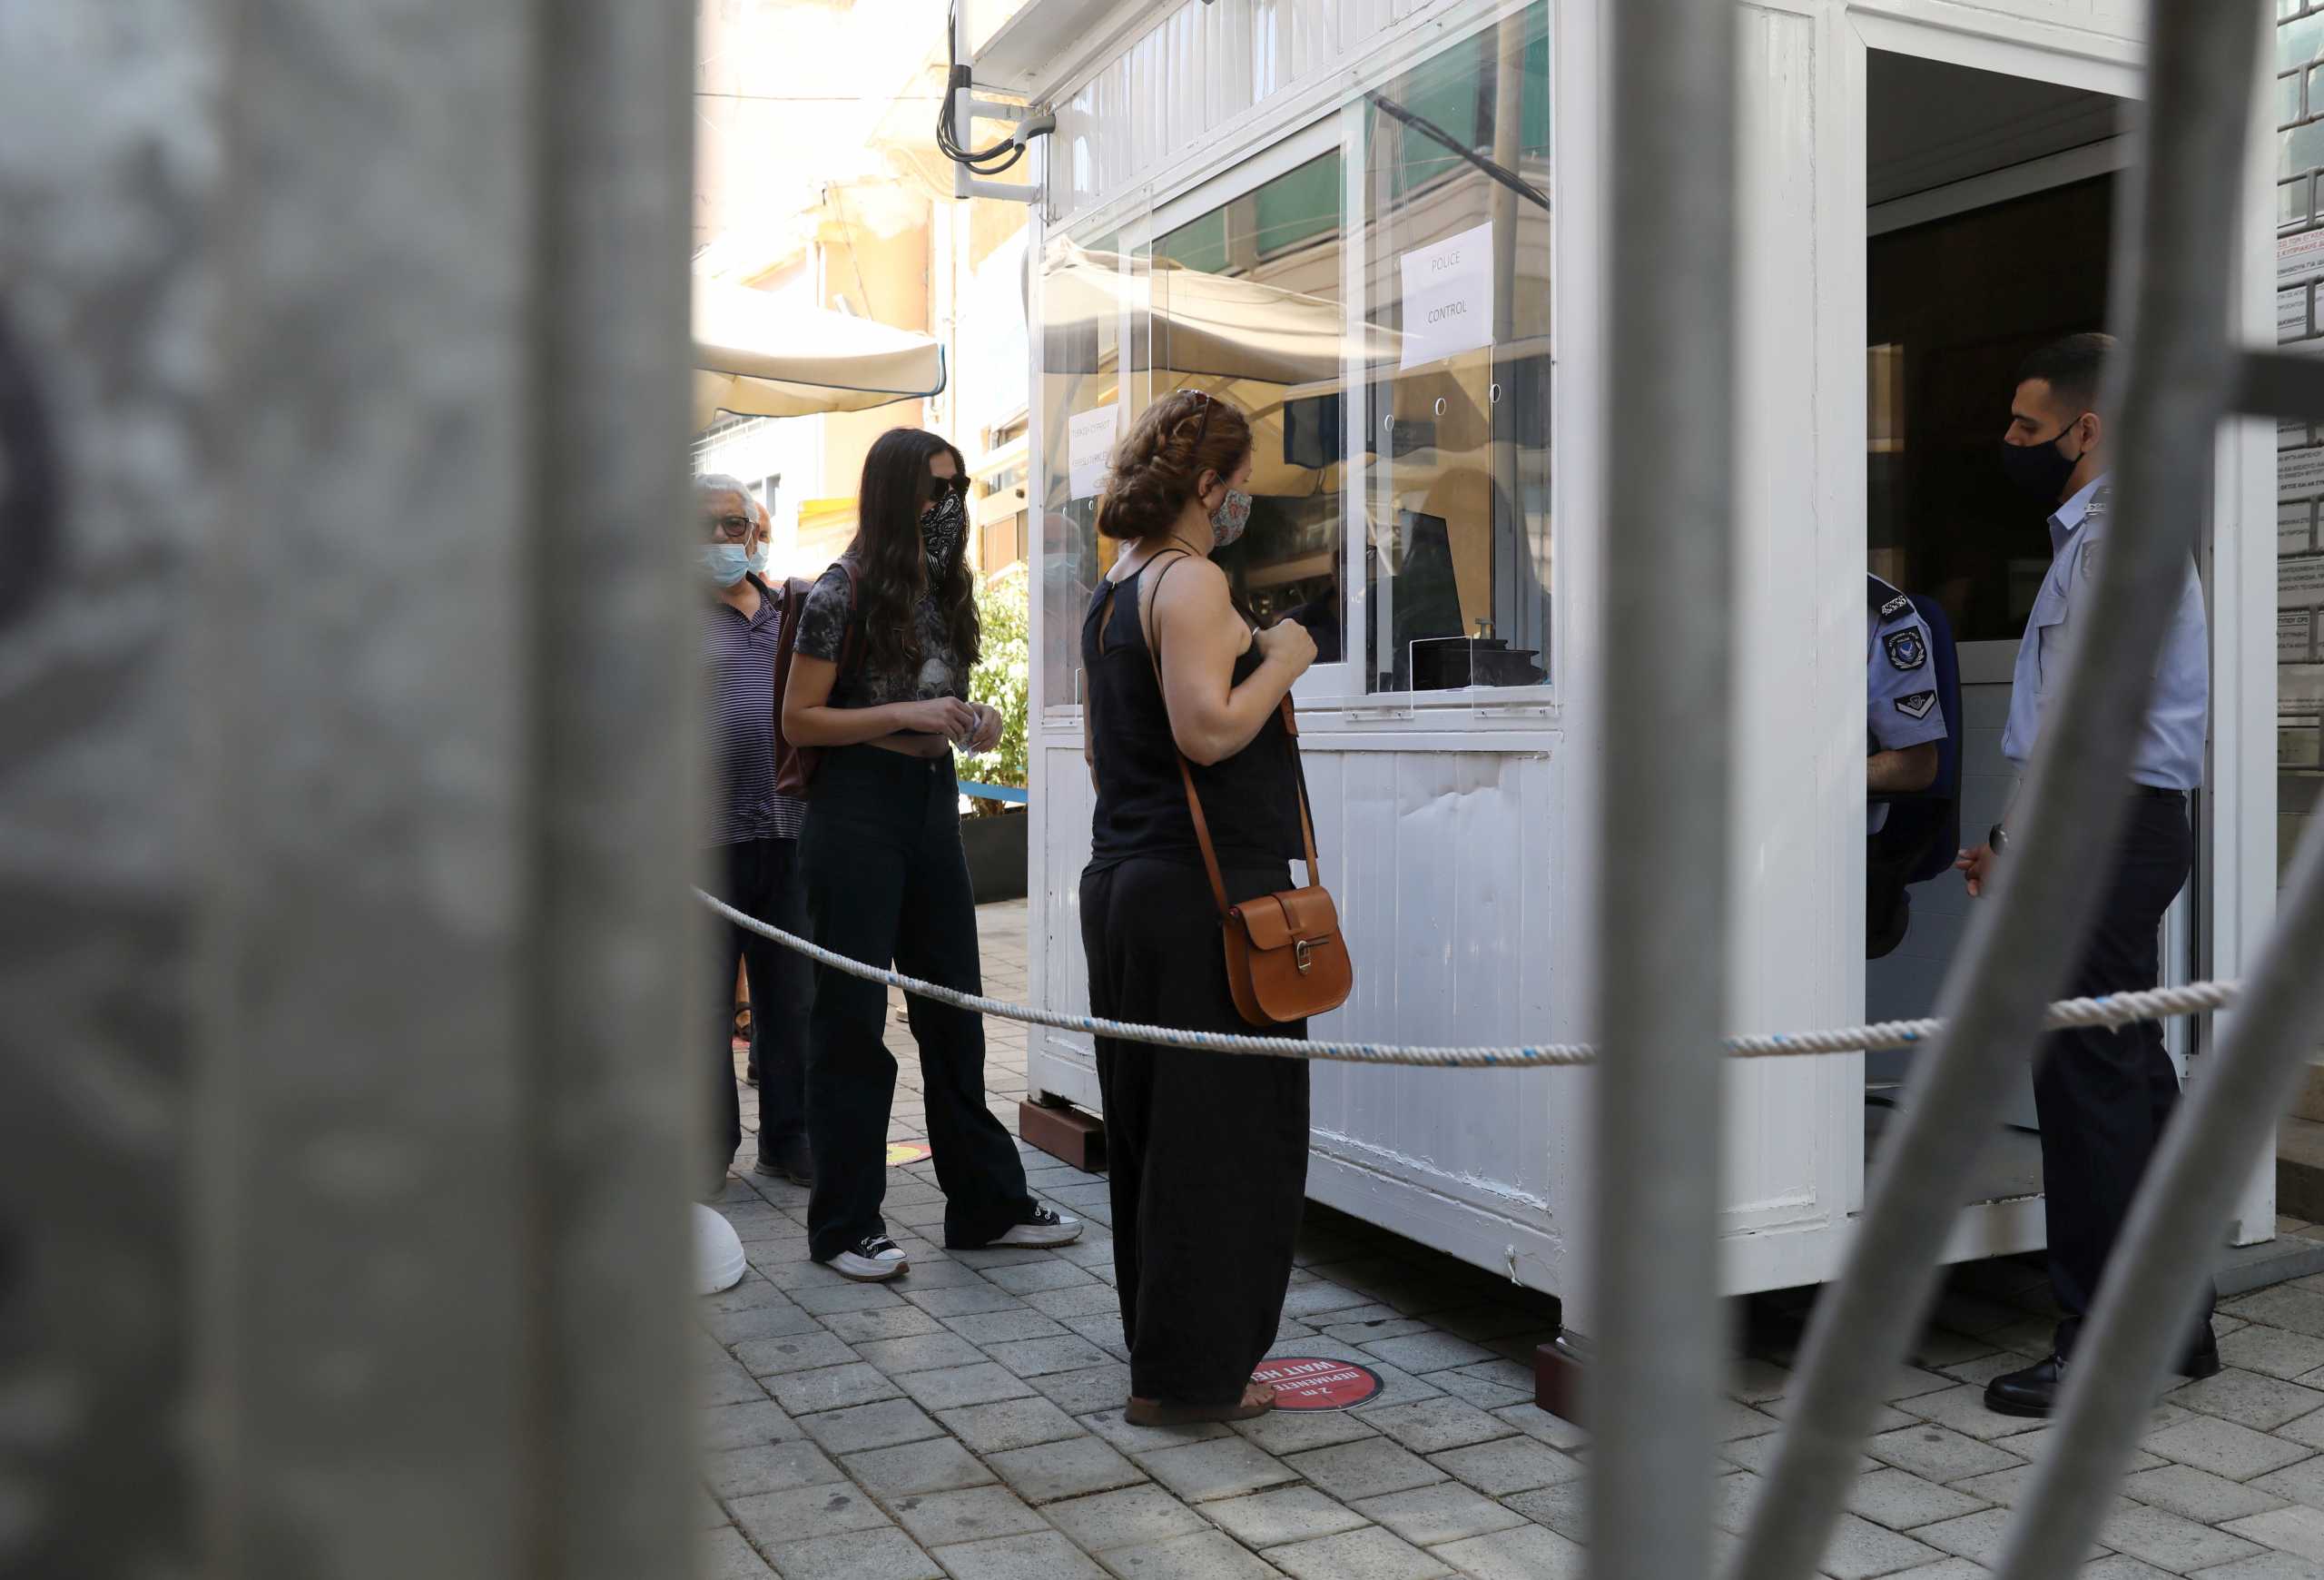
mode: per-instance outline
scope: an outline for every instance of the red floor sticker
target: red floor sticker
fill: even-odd
[[[1367,1367],[1337,1359],[1292,1357],[1267,1361],[1254,1371],[1253,1380],[1276,1388],[1275,1408],[1295,1410],[1344,1409],[1364,1403],[1382,1392],[1383,1379]]]
[[[907,1164],[926,1159],[931,1155],[931,1150],[925,1143],[892,1142],[887,1146],[886,1161],[891,1166]]]

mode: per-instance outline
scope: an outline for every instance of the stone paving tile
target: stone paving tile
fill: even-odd
[[[987,1362],[936,1371],[918,1372],[895,1379],[895,1385],[931,1411],[960,1407],[1029,1396],[1032,1391],[1029,1385],[995,1363]]]
[[[948,1331],[865,1343],[857,1348],[861,1358],[893,1378],[921,1371],[976,1366],[987,1359],[987,1355],[970,1341]]]
[[[807,1416],[800,1425],[827,1453],[843,1455],[943,1436],[944,1429],[911,1401],[901,1398]]]
[[[1364,1423],[1415,1452],[1425,1455],[1513,1436],[1516,1429],[1470,1404],[1445,1396],[1408,1404],[1367,1409],[1360,1414]]]
[[[1534,1392],[1530,1386],[1521,1388],[1485,1379],[1474,1375],[1479,1368],[1462,1368],[1431,1373],[1428,1381],[1462,1401],[1486,1412],[1531,1402]]]
[[[2214,1525],[2283,1506],[2285,1501],[2251,1485],[2240,1484],[2190,1466],[2167,1465],[2131,1475],[2123,1483],[2123,1493],[2138,1501],[2191,1519]]]
[[[1010,1308],[979,1312],[943,1318],[944,1324],[951,1332],[979,1346],[1069,1338],[1069,1331],[1059,1320],[1019,1303]],[[1104,1285],[1093,1285],[1095,1289],[1105,1289]],[[1118,1318],[1115,1331],[1119,1332]]]
[[[2017,1456],[1941,1427],[1930,1425],[1890,1432],[1870,1439],[1867,1447],[1874,1458],[1935,1482],[1947,1484],[1971,1476],[2012,1467],[2024,1462]]]
[[[810,1443],[795,1441],[751,1446],[708,1454],[703,1459],[704,1481],[716,1496],[729,1498],[843,1480],[840,1471],[825,1455]]]
[[[1008,1489],[998,1486],[980,1486],[901,1497],[889,1502],[898,1521],[921,1545],[932,1549],[993,1537],[1049,1531],[1048,1523]],[[943,1562],[940,1549],[935,1555]]]
[[[778,1402],[795,1417],[899,1397],[901,1390],[876,1368],[859,1363],[769,1378],[766,1384]]]
[[[1910,1539],[1982,1564],[1988,1564],[2000,1555],[2013,1515],[2009,1509],[1996,1508],[1917,1528]],[[2103,1555],[2102,1549],[2093,1545],[2091,1556]]]
[[[762,1551],[785,1555],[803,1537],[889,1529],[892,1524],[870,1496],[858,1488],[842,1482],[734,1499],[729,1506],[735,1522]]]
[[[937,1318],[950,1318],[977,1314],[1029,1309],[1017,1297],[986,1282],[980,1277],[970,1281],[941,1286],[907,1288],[901,1292],[901,1299]]]
[[[1984,1565],[1964,1559],[1947,1557],[1936,1562],[1897,1572],[1887,1580],[1988,1580],[1988,1573]],[[2084,1569],[2081,1580],[2089,1580],[2094,1571]]]
[[[2287,1285],[2256,1290],[2221,1303],[2221,1310],[2254,1322],[2312,1337],[2324,1337],[2324,1295]]]
[[[1529,1404],[1490,1412],[1531,1437],[1560,1449],[1571,1449],[1586,1446],[1590,1437],[1585,1428]]]
[[[1852,1515],[1842,1515],[1819,1565],[1820,1572],[1840,1580],[1861,1580],[1936,1561],[1945,1556],[1940,1545],[1895,1532]]]
[[[2241,1517],[2225,1526],[2223,1529],[2263,1547],[2296,1555],[2324,1566],[2324,1513],[2300,1505]]]
[[[2324,1448],[2324,1409],[2277,1427],[2273,1435],[2316,1448]],[[2324,1379],[2324,1373],[2310,1374],[2311,1378]]]
[[[1281,1573],[1217,1530],[1207,1530],[1170,1538],[1147,1545],[1118,1547],[1098,1555],[1100,1563],[1120,1580],[1273,1580]]]
[[[1417,1545],[1430,1546],[1521,1526],[1528,1517],[1507,1506],[1455,1483],[1444,1483],[1366,1499],[1354,1506],[1355,1511]]]
[[[699,1575],[705,1580],[774,1580],[773,1574],[737,1530],[724,1526],[708,1533],[701,1548]]]
[[[988,1464],[1028,1502],[1038,1505],[1134,1485],[1146,1479],[1146,1474],[1099,1439],[1085,1436],[990,1455]]]
[[[1282,1462],[1303,1477],[1346,1502],[1399,1491],[1449,1479],[1447,1473],[1385,1438],[1372,1438],[1288,1456]]]
[[[1218,1423],[1197,1423],[1181,1426],[1145,1427],[1127,1423],[1120,1409],[1093,1412],[1078,1418],[1079,1426],[1098,1436],[1125,1454],[1141,1454],[1230,1436],[1228,1425]]]
[[[1488,1496],[1502,1496],[1535,1489],[1578,1477],[1583,1473],[1581,1464],[1568,1456],[1528,1437],[1517,1437],[1431,1455],[1430,1462]]]
[[[1364,1516],[1335,1502],[1312,1486],[1292,1486],[1204,1504],[1200,1512],[1246,1545],[1259,1549],[1358,1529],[1368,1524]]]
[[[790,1296],[803,1308],[822,1316],[842,1311],[875,1309],[900,1303],[901,1297],[882,1283],[860,1283],[843,1279],[832,1286],[798,1289]]]
[[[1980,1511],[1987,1506],[1985,1501],[1967,1492],[1935,1483],[1902,1470],[1886,1466],[1860,1476],[1852,1487],[1847,1505],[1850,1511],[1890,1528],[1903,1530]]]
[[[2303,1446],[2288,1443],[2235,1423],[2206,1417],[2197,1417],[2149,1437],[2144,1446],[2169,1460],[2198,1466],[2235,1481],[2246,1481],[2307,1458],[2310,1452]]]
[[[1062,1259],[1045,1258],[1039,1260],[980,1269],[988,1282],[1000,1289],[1019,1297],[1037,1291],[1049,1290],[1089,1283],[1089,1272]]]
[[[2227,1365],[2278,1378],[2297,1378],[2324,1367],[2324,1338],[2267,1326],[2249,1325],[2218,1338],[2221,1356]]]
[[[2041,1420],[2006,1416],[1986,1408],[1983,1387],[1965,1385],[1907,1399],[1897,1407],[1909,1415],[1935,1423],[1965,1437],[1992,1443],[2041,1427]]]
[[[1082,1427],[1050,1401],[1036,1397],[945,1410],[939,1417],[945,1428],[977,1453],[987,1454],[1056,1441],[1081,1435]]]
[[[1365,1353],[1415,1376],[1423,1376],[1430,1371],[1470,1366],[1495,1358],[1492,1351],[1469,1341],[1433,1330],[1427,1333],[1358,1343]]]
[[[2120,1501],[2101,1526],[2098,1540],[2103,1545],[2173,1572],[2185,1573],[2251,1556],[2255,1545],[2226,1532],[2161,1509],[2126,1501]]]
[[[1047,1505],[1041,1511],[1048,1520],[1086,1550],[1100,1554],[1115,1547],[1146,1545],[1210,1529],[1206,1520],[1163,1489],[1147,1484]]]
[[[1581,1580],[1587,1565],[1583,1548],[1577,1543],[1547,1528],[1530,1525],[1453,1542],[1433,1549],[1435,1555],[1475,1580]]]
[[[1296,1580],[1430,1580],[1453,1573],[1443,1561],[1375,1526],[1275,1548],[1266,1553],[1267,1559]]]
[[[2170,1573],[2127,1555],[2114,1554],[2086,1564],[2080,1572],[2080,1580],[2171,1580]],[[1962,1572],[1967,1575],[1978,1576],[1986,1574],[1982,1566]],[[1899,1575],[1896,1580],[1911,1580],[1911,1575]]]
[[[2212,1378],[2178,1387],[2166,1396],[2169,1403],[2268,1432],[2324,1407],[2324,1393],[2284,1379],[2230,1367]]]
[[[816,1317],[782,1299],[781,1304],[770,1303],[724,1312],[708,1312],[702,1314],[703,1328],[721,1343],[731,1346],[746,1340],[823,1333],[825,1325]]]
[[[1370,1426],[1351,1413],[1333,1410],[1293,1411],[1274,1411],[1250,1420],[1233,1424],[1234,1430],[1273,1454],[1286,1455],[1356,1441],[1377,1436]]]
[[[1032,1387],[1071,1415],[1078,1416],[1124,1405],[1129,1396],[1129,1368],[1126,1364],[1111,1363],[1081,1370],[1045,1375],[1029,1380]]]
[[[798,1438],[802,1429],[773,1401],[763,1398],[755,1401],[711,1407],[698,1412],[699,1440],[705,1450],[728,1449]]]
[[[718,1365],[698,1367],[696,1376],[697,1403],[711,1407],[761,1401],[768,1397],[767,1389],[743,1368],[730,1359],[723,1359]]]
[[[1285,1316],[1307,1319],[1327,1313],[1347,1311],[1368,1303],[1361,1295],[1327,1280],[1319,1279],[1303,1284],[1294,1284],[1287,1292],[1284,1310]]]
[[[2316,1580],[2317,1567],[2301,1557],[2277,1552],[2268,1552],[2256,1556],[2201,1572],[2201,1580]]]
[[[995,1478],[989,1467],[948,1437],[846,1456],[841,1463],[852,1479],[891,1503],[898,1497],[952,1491],[991,1484]]]
[[[1966,1478],[1952,1484],[1953,1488],[2004,1508],[2014,1508],[2030,1488],[2035,1467],[2030,1465],[2020,1465],[2007,1469]]]
[[[1034,1310],[1060,1321],[1070,1317],[1106,1315],[1114,1317],[1118,1324],[1120,1307],[1118,1293],[1108,1286],[1093,1283],[1033,1292],[1024,1298],[1024,1304]],[[2324,1364],[2324,1355],[2320,1355],[2317,1364]]]
[[[842,1340],[852,1345],[937,1333],[942,1330],[937,1319],[913,1306],[898,1305],[864,1311],[835,1313],[820,1319],[823,1327]]]
[[[1019,1535],[940,1548],[934,1554],[955,1580],[1105,1580],[1105,1571],[1061,1536],[1051,1533]]]
[[[1711,1520],[1715,1528],[1738,1534],[1748,1527],[1752,1510],[1764,1486],[1764,1479],[1754,1472],[1738,1472],[1718,1478],[1714,1484]]]
[[[1240,1496],[1299,1478],[1297,1474],[1282,1462],[1237,1436],[1149,1451],[1137,1456],[1137,1463],[1155,1478],[1189,1504]]]
[[[1108,1356],[1080,1337],[1038,1338],[987,1345],[986,1352],[991,1358],[1019,1378],[1030,1378],[1068,1371],[1083,1370],[1107,1363]]]
[[[901,1530],[891,1528],[788,1542],[782,1548],[779,1561],[783,1580],[945,1580],[942,1570]]]

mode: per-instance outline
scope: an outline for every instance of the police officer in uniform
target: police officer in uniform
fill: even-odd
[[[2050,1358],[1987,1384],[1987,1407],[2010,1416],[2048,1416],[2115,1239],[2180,1090],[2158,1023],[2058,1031],[2047,1039],[2035,1071],[2052,1290],[2063,1313]],[[2013,481],[2048,507],[2053,558],[2021,642],[2002,751],[2023,772],[2063,681],[2066,648],[2077,612],[2090,606],[2109,512],[2105,420],[2096,406],[2110,337],[2082,333],[2043,349],[2022,366],[2001,456]],[[2154,690],[2140,728],[2129,781],[2118,793],[2131,801],[2131,825],[2102,874],[2107,896],[2066,992],[2083,997],[2153,988],[2160,979],[2159,924],[2189,874],[2193,846],[2186,795],[2200,783],[2207,722],[2207,630],[2201,590],[2191,565],[2156,653]],[[1971,894],[1980,894],[1996,859],[2006,859],[2012,830],[2006,815],[1984,844],[1960,856]],[[2221,1369],[2207,1306],[2177,1369],[2192,1378]]]
[[[1873,795],[1917,792],[1933,785],[1941,765],[1937,746],[1948,732],[1935,680],[1931,630],[1908,597],[1877,577],[1867,575],[1867,794]],[[1905,892],[1906,876],[1921,852],[1886,852],[1876,838],[1887,823],[1890,807],[1876,799],[1867,807],[1866,953],[1872,959],[1888,953],[1903,937],[1910,915]]]

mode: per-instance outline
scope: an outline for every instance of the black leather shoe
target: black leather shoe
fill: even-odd
[[[2181,1376],[2191,1380],[2200,1380],[2218,1375],[2223,1368],[2215,1337],[2207,1323],[2197,1345],[2190,1351],[2177,1368]]]
[[[2054,1353],[2034,1365],[1994,1378],[1986,1386],[1984,1403],[1994,1412],[2014,1417],[2046,1417],[2052,1414],[2063,1381],[2066,1359]]]

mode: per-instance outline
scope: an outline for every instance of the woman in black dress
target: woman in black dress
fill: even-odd
[[[981,992],[973,897],[960,835],[953,746],[990,751],[1002,727],[998,710],[965,700],[980,636],[964,550],[966,472],[960,452],[934,433],[897,428],[872,443],[864,463],[857,538],[805,598],[783,707],[783,735],[795,745],[823,749],[799,843],[812,935],[833,952],[974,994]],[[808,1226],[810,1256],[853,1279],[882,1281],[908,1269],[881,1216],[896,1063],[884,1046],[888,996],[881,985],[818,966],[807,1033],[806,1127],[814,1166]],[[1080,1224],[1032,1200],[1014,1142],[986,1105],[984,1028],[979,1015],[911,996],[907,1012],[923,1074],[928,1138],[945,1203],[946,1248],[1061,1246],[1081,1233]]]
[[[1088,750],[1096,788],[1092,859],[1080,882],[1080,902],[1093,1013],[1105,1017],[1247,1033],[1226,982],[1218,915],[1204,870],[1178,759],[1187,758],[1231,901],[1288,888],[1290,859],[1301,852],[1295,759],[1277,706],[1316,653],[1305,630],[1288,620],[1259,632],[1236,609],[1226,574],[1206,556],[1240,535],[1250,513],[1251,432],[1242,412],[1200,392],[1182,391],[1152,404],[1117,449],[1098,524],[1126,548],[1095,594],[1080,637],[1089,699]],[[1248,1417],[1271,1407],[1273,1391],[1250,1380],[1277,1331],[1304,1198],[1309,1111],[1308,1068],[1303,1061],[1188,1052],[1098,1039],[1097,1056],[1108,1132],[1118,1282],[1132,1375],[1127,1419],[1146,1426]],[[1304,1022],[1278,1028],[1285,1037],[1305,1038]]]

